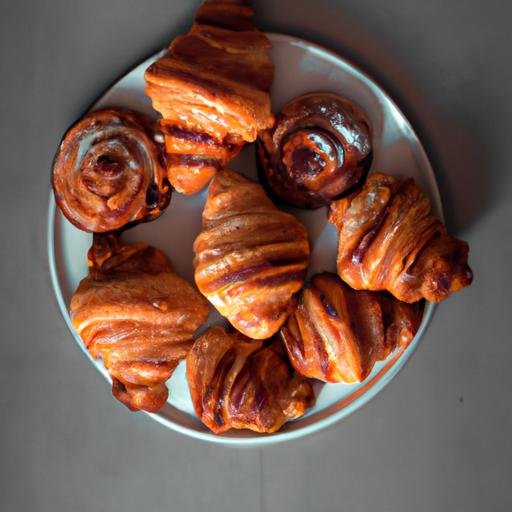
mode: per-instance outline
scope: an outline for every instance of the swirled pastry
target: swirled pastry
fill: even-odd
[[[185,194],[193,194],[205,186],[217,170],[223,167],[238,153],[245,142],[254,142],[258,131],[270,127],[273,122],[268,91],[273,80],[273,66],[267,52],[271,45],[265,35],[257,31],[252,20],[254,12],[249,6],[235,2],[218,1],[205,3],[199,8],[194,25],[188,34],[175,38],[165,55],[159,59],[146,70],[145,77],[147,84],[146,93],[150,96],[154,108],[162,114],[161,126],[165,136],[169,179],[176,190]]]
[[[472,272],[467,262],[469,248],[467,243],[448,235],[444,226],[432,213],[430,201],[411,179],[401,180],[391,176],[378,173],[371,175],[362,189],[348,197],[331,204],[330,220],[339,230],[337,265],[340,277],[354,289],[387,290],[400,300],[412,303],[423,298],[433,302],[440,302],[450,294],[470,285],[472,281]]]
[[[328,205],[330,201],[347,193],[363,182],[371,165],[372,157],[371,129],[369,119],[360,107],[346,98],[330,93],[310,93],[294,99],[281,110],[273,128],[260,133],[258,141],[258,151],[260,174],[272,193],[285,202],[298,207],[313,208]]]
[[[52,179],[56,202],[64,214],[76,227],[89,232],[105,232],[117,230],[129,224],[157,218],[169,203],[171,192],[163,162],[163,147],[156,140],[156,125],[143,115],[123,110],[108,109],[91,113],[76,123],[65,135],[56,154],[53,164]]]
[[[384,359],[396,348],[404,349],[409,345],[418,329],[421,319],[422,305],[403,303],[384,292],[357,291],[350,288],[335,274],[323,273],[314,276],[297,301],[295,309],[281,330],[280,334],[292,365],[301,375],[329,382],[360,382],[370,373],[376,361]]]
[[[249,339],[239,333],[227,333],[219,327],[213,327],[197,339],[187,358],[187,377],[195,411],[203,423],[216,434],[221,433],[231,429],[248,429],[262,433],[271,433],[276,431],[287,421],[301,416],[314,403],[315,399],[311,383],[297,375],[292,375],[290,365],[275,346],[264,347],[262,342]]]
[[[95,360],[100,356],[112,379],[112,391],[114,396],[132,410],[143,410],[154,412],[160,409],[166,401],[168,392],[165,382],[169,379],[180,360],[184,359],[193,343],[192,335],[208,316],[208,305],[196,290],[173,271],[170,262],[161,251],[144,243],[122,246],[112,234],[101,238],[97,237],[89,252],[89,276],[82,280],[71,301],[70,314],[72,324]]]
[[[277,209],[266,195],[261,185],[253,182],[230,170],[223,170],[218,172],[210,185],[208,197],[203,213],[202,231],[194,242],[195,260],[195,280],[199,289],[217,309],[238,330],[251,338],[262,339],[268,338],[278,331],[289,313],[291,296],[302,288],[306,272],[310,250],[306,228],[291,215]]]

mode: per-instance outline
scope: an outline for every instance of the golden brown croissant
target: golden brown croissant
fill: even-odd
[[[56,154],[53,165],[52,179],[56,202],[66,217],[78,228],[91,232],[105,232],[117,230],[135,222],[145,221],[157,218],[169,203],[171,192],[163,162],[165,148],[156,141],[156,125],[143,115],[123,110],[108,109],[91,113],[74,125],[65,135]]]
[[[173,272],[170,262],[160,250],[142,243],[122,247],[112,234],[105,237],[97,238],[89,252],[89,276],[82,280],[71,301],[70,309],[71,323],[94,358],[102,357],[104,364],[112,379],[112,389],[114,396],[132,410],[157,411],[165,404],[168,392],[165,382],[169,379],[180,360],[184,359],[193,343],[192,335],[208,316],[208,304],[194,288]]]
[[[206,2],[199,8],[194,25],[188,35],[176,37],[165,55],[154,63],[146,70],[145,77],[147,84],[146,92],[151,98],[154,108],[162,114],[161,126],[165,135],[169,178],[175,189],[186,194],[192,194],[203,188],[219,168],[223,167],[238,153],[245,142],[254,142],[259,130],[270,127],[273,122],[268,91],[273,80],[273,66],[267,52],[271,45],[265,35],[257,31],[252,20],[254,12],[249,6],[228,1]]]
[[[231,428],[240,429],[248,429],[262,433],[276,432],[286,421],[300,417],[314,403],[315,399],[311,384],[299,375],[292,376],[289,364],[276,347],[264,347],[263,342],[249,339],[239,333],[227,333],[219,327],[213,327],[197,339],[187,358],[187,377],[195,410],[202,422],[215,433],[223,433]]]
[[[268,338],[278,331],[289,313],[291,296],[302,288],[306,273],[310,249],[306,228],[291,215],[277,209],[266,195],[262,187],[232,171],[223,170],[218,172],[210,185],[208,197],[203,213],[202,231],[194,242],[195,260],[195,281],[200,291],[235,328],[251,338],[262,339]]]
[[[467,243],[448,235],[444,226],[432,213],[430,201],[411,179],[403,180],[379,173],[371,175],[362,189],[348,197],[331,204],[330,221],[339,229],[339,239],[337,263],[338,275],[354,289],[387,290],[400,300],[412,303],[423,298],[433,302],[440,302],[450,294],[470,285],[472,281],[472,272],[467,263],[469,247]]]
[[[281,338],[294,368],[302,375],[328,382],[360,382],[370,373],[376,361],[385,359],[396,347],[406,348],[412,340],[419,327],[421,319],[422,305],[404,303],[383,292],[356,291],[351,289],[335,274],[323,273],[314,276],[297,301],[294,311],[281,330]]]
[[[283,108],[278,116],[274,128],[261,132],[258,141],[258,156],[261,177],[273,194],[285,202],[298,207],[313,208],[328,205],[331,200],[346,194],[364,181],[372,160],[371,128],[367,115],[355,104],[346,98],[330,93],[310,93],[294,99]]]

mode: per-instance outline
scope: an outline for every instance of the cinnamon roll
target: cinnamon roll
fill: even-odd
[[[367,116],[360,107],[348,99],[332,93],[310,93],[294,99],[281,110],[273,128],[261,132],[258,141],[258,152],[260,175],[273,195],[284,202],[297,207],[312,208],[328,205],[330,201],[348,193],[363,182],[370,167],[372,159],[371,127]]]
[[[92,232],[107,232],[121,229],[129,224],[151,220],[159,216],[169,203],[172,190],[167,181],[165,168],[163,164],[163,148],[158,141],[157,126],[145,116],[124,110],[108,109],[90,113],[78,122],[65,134],[53,161],[52,180],[56,203],[68,220],[81,230]]]
[[[223,316],[227,318],[234,327],[251,338],[262,339],[268,338],[278,331],[289,313],[291,297],[302,288],[306,273],[310,251],[307,230],[293,216],[277,209],[266,195],[261,185],[253,182],[232,171],[223,170],[218,172],[210,185],[202,220],[202,231],[195,241],[194,248],[195,281],[199,289]]]
[[[146,70],[145,77],[147,84],[146,92],[151,98],[154,107],[162,116],[161,124],[165,137],[169,179],[176,190],[185,194],[193,194],[205,186],[217,170],[225,166],[240,150],[245,142],[254,142],[258,131],[270,127],[273,122],[268,91],[273,80],[273,66],[267,51],[271,45],[265,35],[255,29],[252,19],[255,12],[247,5],[230,1],[205,2],[199,9],[194,25],[188,34],[175,38],[165,55],[154,63]]]
[[[209,429],[218,434],[231,429],[248,429],[261,433],[271,433],[277,431],[285,422],[299,417],[314,404],[315,398],[311,384],[305,379],[297,375],[292,375],[291,368],[288,362],[275,346],[264,346],[261,341],[252,340],[239,333],[227,333],[219,327],[213,327],[197,339],[187,358],[187,378],[195,410],[200,419]]]
[[[100,356],[112,380],[112,394],[130,409],[154,412],[160,409],[167,400],[168,392],[165,384],[180,361],[186,357],[193,343],[192,337],[197,328],[206,321],[209,309],[207,303],[195,289],[175,273],[167,257],[159,250],[144,243],[122,246],[114,235],[96,236],[89,253],[89,275],[81,281],[71,300],[70,311],[71,323],[88,350],[96,360]]]
[[[468,244],[449,235],[441,221],[433,215],[430,201],[417,186],[413,179],[401,180],[378,172],[369,177],[362,189],[345,198],[331,204],[330,220],[339,230],[337,265],[339,276],[353,288],[368,290],[387,290],[400,300],[411,303],[424,298],[433,302],[439,302],[447,298],[450,293],[458,291],[470,285],[473,275],[467,261],[469,249]]]
[[[361,382],[370,373],[376,361],[383,360],[397,347],[403,350],[410,344],[420,325],[423,303],[413,305],[401,302],[386,293],[353,290],[345,284],[335,274],[321,273],[314,276],[296,301],[294,311],[280,331],[281,338],[288,354],[292,366],[302,375],[328,382]]]

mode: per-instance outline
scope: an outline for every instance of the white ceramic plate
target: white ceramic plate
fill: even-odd
[[[271,96],[275,114],[289,100],[304,93],[316,91],[328,91],[342,94],[358,103],[369,115],[373,128],[374,159],[372,169],[403,177],[411,175],[432,200],[435,213],[442,217],[441,203],[433,171],[420,141],[403,114],[385,92],[368,76],[341,57],[312,43],[285,35],[268,34],[273,45],[271,55],[276,71]],[[239,445],[261,445],[300,437],[331,425],[358,409],[378,393],[397,373],[411,355],[425,330],[433,311],[433,304],[427,304],[420,330],[411,344],[403,353],[394,353],[385,361],[377,364],[368,378],[361,384],[315,384],[316,404],[305,416],[284,426],[279,432],[271,435],[260,435],[247,431],[232,431],[220,436],[214,435],[201,424],[194,414],[182,362],[168,383],[170,394],[168,402],[160,412],[150,416],[164,425],[182,433],[211,442]],[[174,193],[169,207],[158,220],[135,227],[122,235],[126,242],[144,241],[163,249],[170,258],[178,274],[193,282],[192,245],[200,230],[200,220],[207,192],[188,197]],[[87,274],[86,255],[93,238],[72,225],[58,212],[52,194],[50,200],[48,231],[49,262],[54,289],[61,311],[77,343],[91,361],[108,380],[108,376],[101,363],[92,359],[71,326],[67,309],[72,294],[79,282]],[[312,211],[290,210],[307,226],[313,249],[309,275],[325,270],[335,271],[337,232],[326,220],[326,208]],[[159,56],[155,55],[135,68],[115,84],[97,101],[92,110],[107,107],[125,107],[156,116],[144,91],[143,71]],[[251,144],[229,166],[249,177],[256,179],[255,148]],[[225,322],[217,313],[212,311],[208,324]]]

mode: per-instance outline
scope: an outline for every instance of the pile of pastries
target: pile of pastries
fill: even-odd
[[[273,79],[273,65],[269,56],[270,41],[253,25],[253,10],[242,2],[209,0],[200,7],[190,32],[173,40],[166,53],[145,71],[146,91],[160,117],[156,122],[139,113],[116,109],[96,111],[77,122],[65,135],[54,159],[52,178],[56,201],[63,214],[78,228],[94,234],[88,257],[88,276],[81,281],[70,302],[70,321],[94,358],[101,358],[111,377],[113,395],[132,410],[158,411],[168,401],[167,381],[181,360],[186,360],[186,373],[194,407],[200,420],[216,434],[232,428],[275,433],[286,421],[298,418],[316,402],[311,379],[335,383],[362,382],[370,373],[375,363],[408,346],[416,334],[422,318],[423,299],[438,303],[472,282],[467,243],[450,236],[432,212],[431,203],[412,179],[401,179],[372,170],[372,128],[366,113],[352,101],[337,94],[313,92],[290,101],[275,118],[272,113],[269,92]],[[208,186],[208,195],[202,217],[202,226],[194,244],[195,284],[178,276],[163,251],[144,243],[124,245],[119,235],[134,225],[153,220],[163,213],[174,192],[191,195]],[[338,229],[337,274],[322,272],[305,281],[311,252],[307,230],[294,216],[278,208],[279,203],[307,209],[328,207],[329,221]],[[256,142],[260,185],[226,168],[245,144]],[[229,329],[213,326],[196,335],[207,319],[211,304],[231,324]]]

